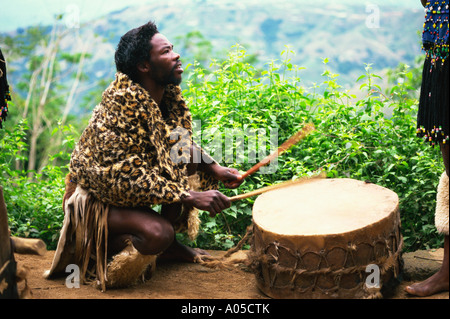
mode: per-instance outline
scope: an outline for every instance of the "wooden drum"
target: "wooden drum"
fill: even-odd
[[[401,256],[402,237],[400,231],[399,203],[397,194],[390,190],[373,184],[351,179],[314,179],[307,182],[261,194],[255,201],[253,211],[253,241],[249,256],[259,289],[272,298],[378,298],[383,296],[396,280],[403,264]]]

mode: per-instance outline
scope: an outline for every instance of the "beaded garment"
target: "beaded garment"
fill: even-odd
[[[440,59],[443,64],[449,53],[449,0],[443,0],[435,1],[428,1],[425,10],[425,21],[423,27],[422,38],[423,48],[429,57],[430,56],[435,60],[432,62],[438,62]]]
[[[419,107],[417,129],[417,135],[424,138],[432,147],[440,143],[446,144],[450,142],[449,137],[449,87],[448,71],[449,41],[449,0],[433,0],[427,2],[425,8],[425,21],[423,26],[422,39],[422,49],[425,51],[426,55],[422,77],[422,83]]]
[[[2,124],[6,119],[8,111],[8,101],[11,101],[11,99],[8,82],[7,80],[6,67],[6,62],[0,49],[0,128],[2,128]]]

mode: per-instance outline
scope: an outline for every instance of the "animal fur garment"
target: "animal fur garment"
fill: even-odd
[[[80,272],[80,283],[90,282],[94,280],[101,283],[100,284],[105,291],[107,255],[107,241],[108,235],[107,218],[109,211],[109,205],[100,202],[91,196],[91,194],[78,185],[73,194],[64,201],[64,213],[65,215],[58,244],[50,270],[44,273],[45,278],[50,279],[62,275],[68,275],[65,273],[67,265],[72,264],[79,266]]]
[[[198,209],[194,207],[189,208],[187,207],[183,207],[183,212],[186,211],[187,215],[186,221],[186,225],[184,230],[187,232],[188,236],[192,241],[196,239],[198,232],[200,224],[199,213]],[[200,179],[198,174],[196,174],[188,177],[188,183],[190,188],[195,191],[200,191]],[[181,228],[178,232],[180,232]]]
[[[121,252],[115,255],[112,260],[108,263],[107,270],[107,275],[106,288],[125,288],[133,285],[140,280],[145,281],[145,279],[149,279],[154,271],[156,266],[156,255],[143,255],[138,252],[131,242],[128,242],[127,247]],[[103,288],[99,283],[98,288]]]
[[[445,171],[441,176],[437,191],[436,205],[435,218],[435,225],[439,233],[441,233],[445,235],[449,235],[449,178]]]

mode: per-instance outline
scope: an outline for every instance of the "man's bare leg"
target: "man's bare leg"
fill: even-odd
[[[196,257],[201,256],[210,256],[210,254],[204,250],[197,248],[192,248],[182,244],[174,238],[173,244],[158,257],[159,260],[167,261],[188,262],[196,262]]]
[[[133,208],[111,207],[108,217],[108,253],[110,256],[116,254],[124,249],[127,244],[127,240],[130,240],[136,249],[143,255],[155,255],[160,253],[167,249],[172,244],[174,236],[174,231],[171,223],[156,212],[148,208]]]
[[[111,207],[108,217],[108,255],[111,256],[117,254],[125,248],[129,239],[135,247],[142,255],[155,255],[160,254],[161,259],[166,260],[190,262],[194,262],[196,257],[200,255],[209,255],[206,251],[189,247],[182,244],[176,240],[174,230],[171,221],[181,213],[181,204],[173,204],[169,205],[164,205],[162,215],[148,208],[133,208]]]
[[[198,248],[189,247],[180,243],[175,237],[172,243],[159,257],[160,260],[173,261],[191,262],[195,262],[197,256],[205,255],[209,255],[206,251]],[[168,220],[172,222],[180,215],[183,206],[179,203],[175,203],[168,205],[164,205],[162,209],[161,215]]]

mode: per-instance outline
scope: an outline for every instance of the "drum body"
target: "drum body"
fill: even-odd
[[[402,240],[400,229],[400,220],[397,195],[388,189],[369,183],[348,179],[320,179],[261,194],[255,201],[253,209],[253,240],[250,255],[251,262],[259,289],[272,298],[371,298],[382,297],[383,289],[398,276],[402,266],[401,252]]]

